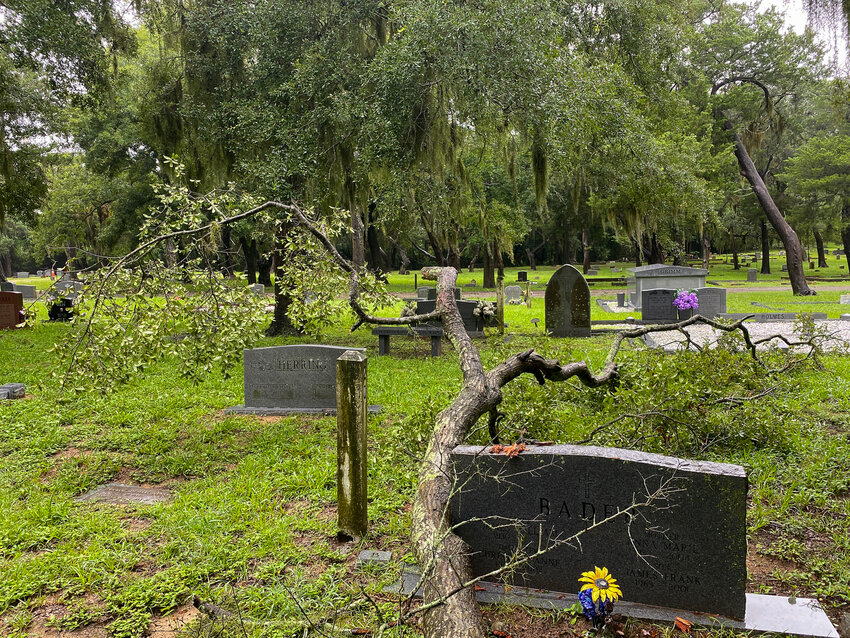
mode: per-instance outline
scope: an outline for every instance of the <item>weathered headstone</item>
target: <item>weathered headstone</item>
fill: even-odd
[[[545,293],[545,331],[554,337],[589,337],[591,332],[590,313],[590,293],[588,284],[579,271],[571,265],[564,265],[553,274],[547,286]]]
[[[257,283],[249,285],[249,289],[255,294],[261,296],[265,294],[265,286],[260,283]]]
[[[423,300],[431,298],[436,300],[436,289],[431,287],[424,286],[417,288],[417,298]],[[434,296],[429,298],[429,291],[434,291]]]
[[[625,293],[617,293],[617,306],[620,307],[625,307]]]
[[[850,304],[850,294],[843,294],[841,295],[840,296],[840,304],[841,304],[845,305]]]
[[[58,294],[73,298],[79,293],[83,292],[84,286],[82,282],[63,278],[55,285],[55,289]]]
[[[782,264],[781,269],[782,272],[787,272],[787,264]]]
[[[26,392],[25,384],[21,383],[8,383],[0,386],[0,399],[19,399],[24,397]]]
[[[244,351],[244,404],[227,410],[233,413],[280,415],[302,413],[318,413],[335,414],[337,405],[336,386],[337,375],[336,361],[345,351],[354,350],[362,352],[363,348],[348,348],[336,346],[306,344],[258,348]],[[377,406],[370,406],[370,410],[374,412],[378,410]]]
[[[679,266],[671,266],[660,264],[653,264],[629,269],[627,283],[630,303],[637,309],[641,309],[643,291],[653,289],[692,289],[705,287],[708,271],[703,269]]]
[[[743,620],[746,603],[746,510],[747,478],[742,466],[694,461],[622,449],[582,446],[531,447],[515,458],[488,453],[480,447],[464,446],[454,449],[453,462],[459,490],[451,502],[452,522],[470,548],[473,573],[479,575],[499,568],[518,550],[526,555],[551,546],[551,550],[521,567],[513,577],[513,584],[562,592],[573,592],[578,575],[596,565],[607,565],[613,570],[627,601],[723,615]],[[641,509],[631,522],[625,514],[581,535],[580,543],[567,541],[590,525],[610,517],[666,487],[667,497]]]
[[[766,323],[775,322],[787,322],[796,320],[798,313],[780,312],[775,312],[771,313],[757,313],[754,319],[758,322]],[[813,320],[827,320],[827,313],[808,313]]]
[[[757,269],[753,268],[749,268],[747,272],[747,281],[750,282],[757,282],[758,280],[758,273]]]
[[[678,318],[677,310],[673,304],[673,300],[676,298],[677,292],[675,289],[659,289],[642,290],[642,319],[645,321],[676,321]]]
[[[29,272],[17,272],[16,275],[17,278],[29,278],[30,275]]]
[[[598,270],[594,269],[589,269],[587,274],[589,275],[587,276],[598,276]]]
[[[496,321],[495,316],[485,319],[475,316],[475,312],[478,306],[478,302],[473,300],[456,300],[457,306],[467,332],[476,336],[480,336],[484,326],[491,326],[496,325]],[[417,314],[424,314],[435,311],[436,306],[436,300],[417,300],[416,309]]]
[[[521,300],[523,296],[522,288],[518,286],[507,286],[505,289],[505,301],[508,302],[519,300]]]
[[[699,308],[695,311],[700,315],[707,318],[713,318],[722,313],[725,313],[727,309],[726,298],[726,288],[699,288],[695,290],[697,296]]]
[[[15,284],[12,282],[6,281],[4,282],[0,282],[0,292],[15,292]]]
[[[19,292],[5,292],[0,292],[0,329],[8,329],[15,328],[18,324],[22,323],[21,313],[23,310],[23,295]]]
[[[347,350],[336,361],[337,387],[337,479],[338,529],[343,536],[355,539],[362,539],[368,531],[367,476],[367,423],[368,413],[367,390],[367,356],[360,350]]]
[[[520,282],[526,282],[527,280],[527,271],[518,271],[517,276],[517,281]]]
[[[37,290],[35,285],[31,285],[15,284],[15,291],[20,292],[23,296],[24,299],[35,299],[37,295]]]
[[[93,501],[111,504],[139,504],[148,505],[167,502],[171,499],[171,494],[167,489],[159,488],[148,488],[140,486],[116,483],[108,483],[74,499],[79,502]]]

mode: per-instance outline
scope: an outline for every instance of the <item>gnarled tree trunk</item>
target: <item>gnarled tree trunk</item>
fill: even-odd
[[[815,230],[814,229],[813,233],[816,244],[818,256],[818,268],[824,268],[828,267],[825,251],[823,238],[819,231]]]
[[[770,244],[767,225],[766,221],[762,218],[761,223],[761,239],[762,257],[761,274],[770,274]]]

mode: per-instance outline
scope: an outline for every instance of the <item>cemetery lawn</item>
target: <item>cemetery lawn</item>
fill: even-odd
[[[185,635],[300,636],[306,614],[316,621],[368,594],[371,599],[338,619],[341,627],[375,627],[378,612],[388,619],[398,612],[399,601],[381,590],[396,580],[400,561],[408,560],[409,514],[417,467],[436,414],[449,403],[461,380],[451,347],[438,359],[427,358],[429,340],[395,339],[392,357],[377,357],[377,340],[365,328],[350,336],[347,317],[319,337],[322,343],[368,347],[370,402],[384,406],[381,415],[370,419],[370,533],[361,545],[339,543],[335,534],[335,418],[226,416],[221,410],[242,402],[242,367],[230,379],[215,373],[196,386],[180,377],[175,362],[160,363],[108,394],[61,394],[51,344],[70,333],[70,326],[39,323],[32,329],[0,333],[0,382],[25,382],[28,398],[0,403],[0,637],[55,636],[59,629],[88,631],[61,635],[132,637],[184,627]],[[668,356],[636,346],[621,353],[623,381],[618,391],[584,389],[576,383],[537,385],[533,378],[521,378],[505,389],[505,439],[516,439],[525,428],[527,437],[571,443],[583,441],[744,465],[749,473],[749,592],[818,597],[835,623],[850,604],[850,357],[823,355],[820,369],[810,366],[772,377],[741,355],[722,352]],[[487,366],[529,347],[559,360],[586,359],[598,368],[612,338],[549,340],[542,334],[542,298],[531,308],[507,306],[507,321],[522,327],[507,345],[498,335],[479,342]],[[497,606],[487,610],[488,618],[513,636],[580,635],[586,624],[571,614]],[[112,505],[78,502],[74,498],[108,482],[161,487],[173,494],[171,502],[153,505]],[[252,620],[241,622],[220,620],[214,629],[191,605],[193,595]],[[362,548],[391,550],[394,562],[388,569],[355,570],[355,558]],[[468,442],[484,445],[487,424],[483,421]],[[388,635],[418,635],[416,622]],[[266,339],[260,345],[317,341]],[[637,624],[626,627],[626,636],[642,635]],[[777,353],[768,355],[770,365],[780,365]]]

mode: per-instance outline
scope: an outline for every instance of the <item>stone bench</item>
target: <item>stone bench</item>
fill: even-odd
[[[372,329],[372,334],[379,336],[379,355],[389,355],[390,351],[390,336],[426,336],[431,338],[431,356],[440,356],[442,353],[442,345],[443,329],[439,327],[433,327],[419,326],[415,327],[399,326],[380,326]]]

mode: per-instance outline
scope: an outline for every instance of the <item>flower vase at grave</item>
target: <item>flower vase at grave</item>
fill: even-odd
[[[693,309],[677,309],[679,322],[690,318],[693,316]]]

